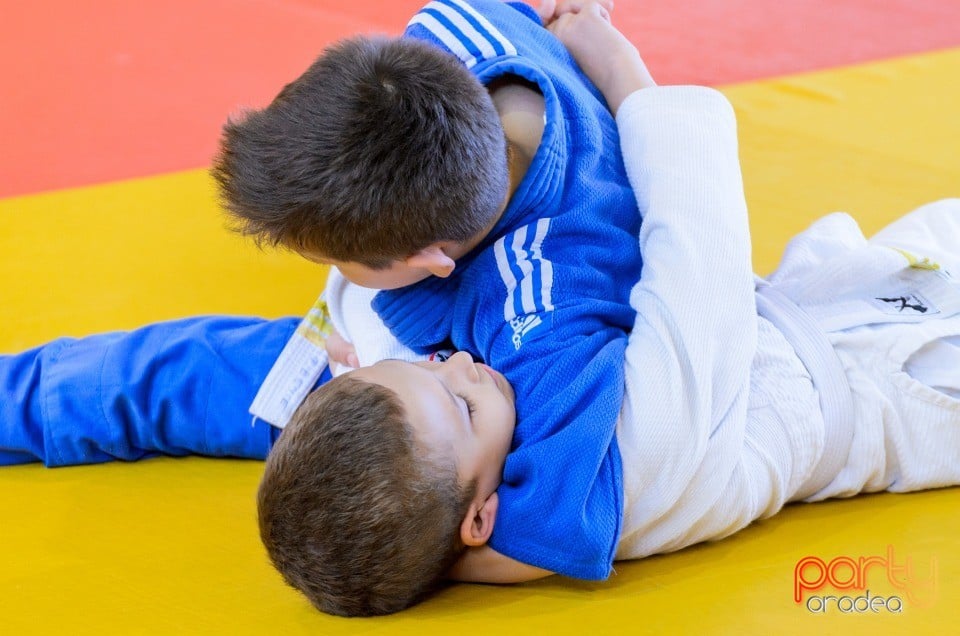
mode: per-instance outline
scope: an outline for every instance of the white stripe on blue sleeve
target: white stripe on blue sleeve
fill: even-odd
[[[490,59],[501,55],[494,48],[490,40],[483,35],[459,12],[453,8],[441,2],[434,1],[428,4],[423,10],[429,12],[436,11],[449,21],[462,36],[461,41],[466,47],[468,41],[478,50],[480,59]],[[454,28],[449,30],[453,32]]]
[[[552,298],[553,272],[552,262],[542,256],[542,246],[549,230],[550,219],[539,219],[535,227],[525,226],[498,240],[493,247],[498,269],[506,289],[506,297],[504,305],[504,316],[507,322],[520,315],[535,314],[553,310]]]
[[[553,311],[552,298],[553,272],[551,261],[543,257],[542,252],[542,244],[549,229],[550,219],[544,218],[538,220],[536,232],[534,240],[531,246],[531,252],[533,260],[540,265],[540,278],[541,300],[544,311]]]
[[[507,55],[517,55],[516,49],[508,39],[484,17],[463,0],[434,0],[428,4],[409,21],[408,28],[414,25],[420,25],[442,45],[459,58],[469,70],[481,60]]]
[[[483,33],[497,51],[502,55],[507,55],[512,56],[517,55],[517,50],[507,38],[482,15],[466,2],[462,0],[439,0],[456,8],[469,20],[476,26],[477,30]]]
[[[505,245],[506,237],[502,237],[494,244],[494,249],[499,272],[506,288],[506,297],[504,305],[504,317],[505,321],[509,321],[517,316],[513,303],[514,291],[517,285],[517,280],[512,271]]]
[[[534,313],[535,309],[531,279],[532,265],[527,258],[523,245],[527,239],[527,226],[513,235],[512,247],[513,265],[514,269],[519,270],[519,306],[516,313],[520,315]]]
[[[456,36],[442,24],[431,14],[424,11],[421,11],[412,18],[407,27],[417,24],[421,25],[439,40],[449,51],[455,55],[465,64],[468,69],[475,65],[477,61],[476,57],[472,54]]]

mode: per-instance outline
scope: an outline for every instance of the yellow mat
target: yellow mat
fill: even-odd
[[[554,578],[514,587],[456,585],[411,611],[379,619],[339,619],[318,614],[270,569],[256,535],[253,493],[262,467],[260,463],[189,458],[50,470],[37,466],[0,469],[0,633],[201,633],[446,634],[465,630],[512,634],[649,633],[951,633],[960,597],[960,488],[908,495],[878,495],[812,505],[796,505],[730,539],[619,566],[607,583],[584,583]],[[0,201],[0,351],[14,351],[64,334],[79,335],[197,313],[298,314],[308,307],[322,284],[323,272],[288,255],[260,252],[224,230],[209,180],[201,171]],[[725,88],[740,118],[741,151],[759,273],[772,269],[787,239],[823,213],[845,209],[870,232],[925,201],[960,194],[960,48],[944,52]],[[846,612],[828,600],[826,614],[794,602],[795,567],[807,556],[834,563],[832,583],[815,594],[856,597],[861,591],[840,589],[860,557],[877,557],[901,567],[911,563],[913,580],[902,586],[905,570],[868,569],[865,582],[873,597],[903,597],[902,612]]]

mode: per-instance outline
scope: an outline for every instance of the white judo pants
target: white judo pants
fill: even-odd
[[[643,455],[635,446],[643,443],[643,435],[617,435],[623,460],[626,497],[624,523],[616,558],[636,558],[726,536],[761,518],[775,514],[786,502],[802,498],[811,501],[883,490],[900,492],[960,484],[960,200],[944,200],[919,208],[866,240],[851,217],[838,213],[823,218],[791,242],[778,269],[768,279],[771,286],[810,316],[832,345],[849,386],[815,386],[813,379],[823,375],[806,367],[778,328],[758,316],[758,348],[751,371],[749,406],[745,422],[727,422],[709,433],[709,445],[701,470],[686,485],[679,501],[664,502],[655,516],[630,505],[631,458]],[[824,422],[820,392],[848,391],[851,415],[840,422]],[[846,427],[840,461],[810,490],[811,481],[836,438],[830,426]],[[644,427],[641,412],[620,426]]]

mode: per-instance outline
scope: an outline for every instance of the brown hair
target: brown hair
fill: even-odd
[[[267,460],[258,495],[259,533],[272,561],[288,583],[303,592],[318,609],[331,614],[354,616],[390,614],[412,605],[434,590],[463,549],[458,530],[476,486],[461,487],[454,464],[425,453],[408,425],[402,403],[392,390],[345,375],[329,382],[310,394],[278,439]]]
[[[238,229],[262,242],[341,261],[357,262],[379,270],[434,243],[447,240],[463,242],[477,235],[489,225],[507,196],[508,178],[505,140],[501,122],[487,91],[456,57],[431,45],[409,38],[396,39],[355,37],[331,46],[303,75],[285,87],[269,106],[226,124],[212,172],[218,182],[225,207],[236,218]]]

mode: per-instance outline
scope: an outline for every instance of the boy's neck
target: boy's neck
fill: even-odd
[[[492,84],[488,87],[494,105],[498,112],[510,151],[508,157],[509,161],[510,185],[508,200],[516,190],[526,173],[541,142],[545,124],[545,102],[543,96],[534,85],[511,75]]]
[[[508,148],[509,190],[501,208],[495,217],[485,229],[471,240],[445,251],[455,259],[469,252],[485,238],[501,218],[515,192],[522,181],[542,140],[545,123],[545,102],[543,96],[534,85],[514,76],[509,76],[492,82],[488,88],[492,100],[501,120]]]

